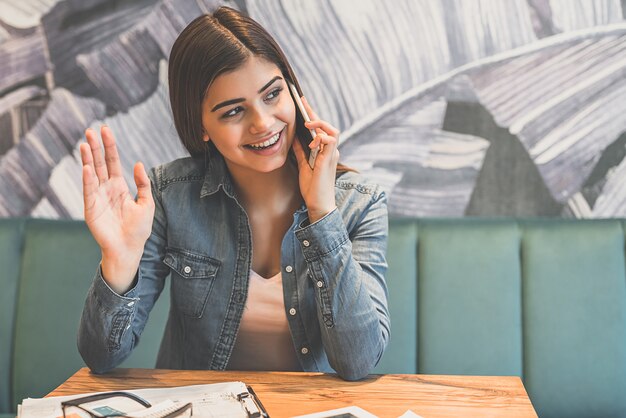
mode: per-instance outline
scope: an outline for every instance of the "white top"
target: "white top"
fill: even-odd
[[[280,272],[267,280],[251,270],[249,281],[248,294],[235,344],[227,369],[232,370],[298,371],[303,371],[296,355],[287,320],[283,295],[282,276]]]

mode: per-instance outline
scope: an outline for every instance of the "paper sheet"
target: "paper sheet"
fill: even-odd
[[[359,407],[355,406],[350,406],[337,409],[329,410],[316,413],[298,416],[293,418],[379,418]]]
[[[248,392],[244,382],[228,382],[214,384],[183,386],[168,388],[155,388],[128,390],[124,392],[131,392],[150,402],[154,408],[158,403],[162,406],[183,405],[189,402],[193,403],[193,417],[200,416],[210,418],[247,418],[247,414],[236,395]],[[69,396],[34,399],[24,399],[20,407],[18,405],[18,418],[38,418],[63,417],[61,402],[98,393],[94,392]],[[86,405],[92,411],[96,408],[111,408],[128,414],[142,411],[142,406],[127,398],[117,397],[95,402]],[[77,408],[71,407],[72,418],[89,417],[87,413]],[[69,407],[66,411],[70,413]]]

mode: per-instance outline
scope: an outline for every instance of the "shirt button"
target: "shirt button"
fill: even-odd
[[[309,247],[310,243],[308,240],[304,240],[302,243],[305,247]]]
[[[184,273],[188,274],[191,273],[192,270],[190,266],[185,266],[183,270],[184,272]]]
[[[286,266],[285,270],[287,271],[285,272],[291,273],[293,271],[293,267],[289,265],[287,266]]]
[[[133,306],[135,302],[133,301],[129,302],[127,305],[128,307],[132,307]]]
[[[308,348],[304,347],[301,349],[301,353],[306,355],[308,352],[309,351]]]
[[[289,311],[289,314],[293,316],[296,315],[296,310],[295,308],[291,308]]]
[[[316,284],[318,288],[322,288],[324,284],[322,281],[317,281],[317,283]]]

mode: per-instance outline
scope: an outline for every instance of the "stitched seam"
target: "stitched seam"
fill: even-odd
[[[187,258],[190,258],[197,261],[206,262],[211,262],[217,266],[218,266],[222,263],[220,261],[208,256],[193,253],[186,250],[180,249],[173,247],[167,247],[166,252],[174,253],[179,254]]]
[[[191,289],[186,289],[194,286],[194,285],[199,283],[199,285],[195,286],[194,293],[197,295],[202,295],[200,303],[191,304],[189,301],[176,309],[184,316],[195,318],[201,318],[203,314],[215,281],[214,275],[213,277],[201,278],[182,278],[181,281],[176,281],[176,279],[172,278],[172,288],[175,293],[178,288],[181,293],[187,293]],[[190,282],[193,280],[197,281],[201,279],[201,282]]]
[[[315,272],[320,274],[314,274],[313,271],[317,269],[314,265],[313,268],[309,270],[309,274],[311,279],[315,282],[320,281],[325,285],[319,289],[315,283],[315,287],[318,289],[318,294],[321,311],[324,324],[327,328],[332,328],[334,325],[334,317],[329,294],[327,280],[323,276],[321,268],[319,272],[315,271]],[[319,275],[321,277],[316,277]]]
[[[178,177],[165,179],[161,179],[161,181],[159,185],[159,190],[162,191],[169,186],[175,183],[183,182],[187,182],[202,181],[204,178],[204,176],[184,176],[182,177]]]
[[[368,194],[374,197],[378,196],[380,193],[378,190],[378,186],[369,186],[358,183],[349,182],[345,181],[339,181],[335,183],[335,187],[340,189],[347,190],[355,190],[362,194]]]
[[[131,320],[132,314],[127,311],[122,311],[114,315],[112,322],[112,328],[109,336],[108,343],[107,347],[109,352],[113,352],[119,350],[121,346],[121,339],[127,322]]]

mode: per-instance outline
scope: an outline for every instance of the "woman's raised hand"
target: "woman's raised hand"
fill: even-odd
[[[136,163],[134,167],[134,178],[138,191],[136,201],[131,194],[124,178],[114,136],[108,126],[102,126],[101,133],[104,154],[97,133],[92,129],[86,129],[87,143],[80,144],[80,152],[83,165],[82,174],[83,182],[84,214],[85,220],[92,234],[102,251],[102,270],[103,276],[111,288],[119,294],[125,293],[132,285],[143,252],[144,246],[151,232],[154,210],[154,201],[152,196],[150,182],[142,163]]]
[[[320,120],[316,113],[312,110],[305,98],[302,96],[302,101],[311,119],[305,126],[309,129],[315,129],[317,135],[309,145],[310,149],[320,146],[320,151],[316,158],[314,169],[310,168],[300,141],[294,139],[293,148],[299,167],[299,179],[300,191],[308,209],[309,219],[312,224],[336,208],[335,195],[335,181],[337,165],[339,160],[338,141],[339,131],[327,122]]]

